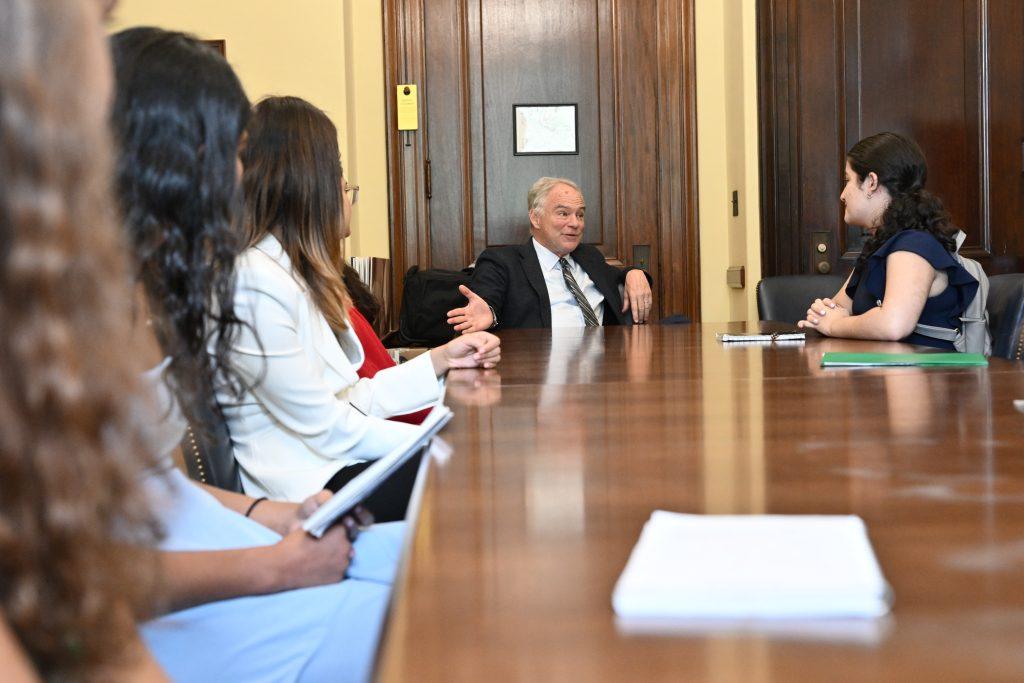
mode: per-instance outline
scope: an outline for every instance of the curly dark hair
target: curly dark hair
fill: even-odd
[[[863,139],[853,146],[847,154],[847,160],[860,181],[872,172],[876,174],[879,184],[887,189],[891,200],[882,215],[880,223],[874,235],[867,240],[855,264],[855,269],[862,269],[870,256],[888,240],[903,230],[917,229],[929,232],[951,253],[956,250],[955,237],[959,229],[953,224],[940,199],[924,189],[927,178],[927,163],[919,146],[912,140],[897,133],[883,132]]]
[[[80,680],[123,662],[136,635],[134,621],[148,612],[157,561],[152,551],[158,528],[138,483],[144,468],[151,467],[132,405],[138,374],[130,329],[131,278],[110,192],[111,164],[104,109],[88,86],[109,67],[97,3],[74,0],[5,0],[0,3],[0,330],[0,556],[0,609],[43,677]]]
[[[138,278],[144,286],[157,338],[170,361],[169,380],[189,421],[210,433],[213,428],[203,416],[220,415],[214,392],[219,386],[240,395],[243,385],[226,359],[241,323],[234,313],[235,261],[241,247],[240,233],[234,221],[241,213],[241,194],[237,168],[237,150],[250,114],[250,104],[236,75],[221,55],[191,36],[143,26],[123,31],[111,37],[117,87],[112,120],[121,151],[117,165],[117,189],[136,261]]]

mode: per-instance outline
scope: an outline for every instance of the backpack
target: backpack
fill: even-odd
[[[432,346],[444,344],[458,335],[447,322],[447,311],[466,305],[466,298],[458,289],[460,284],[468,285],[473,272],[472,268],[455,271],[439,269],[420,270],[418,266],[413,266],[407,271],[403,281],[403,296],[399,319],[399,329],[396,337],[388,339],[389,345],[408,346]]]
[[[960,329],[950,329],[941,327],[919,324],[915,328],[916,333],[929,337],[952,341],[956,351],[964,353],[982,353],[986,356],[991,355],[992,345],[988,322],[987,301],[990,281],[978,261],[962,256],[959,252],[967,236],[962,230],[956,234],[956,250],[954,257],[965,270],[978,281],[979,286],[975,296],[968,304],[960,318],[961,324]]]

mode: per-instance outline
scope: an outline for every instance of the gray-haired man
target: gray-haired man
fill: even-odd
[[[602,254],[595,247],[580,244],[584,226],[585,203],[580,188],[571,180],[545,177],[534,183],[528,194],[532,238],[524,245],[487,248],[478,259],[470,287],[459,287],[468,300],[467,306],[449,311],[447,321],[462,333],[493,328],[592,326],[647,322],[652,303],[649,275],[636,268],[621,270],[606,263]],[[624,285],[624,295],[620,295],[619,285]]]

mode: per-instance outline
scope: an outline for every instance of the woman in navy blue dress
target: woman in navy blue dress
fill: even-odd
[[[960,317],[977,292],[978,282],[955,259],[957,227],[952,224],[939,199],[924,189],[928,168],[921,150],[911,139],[886,131],[861,140],[848,152],[845,170],[846,184],[841,195],[846,224],[863,227],[870,235],[844,287],[832,298],[814,300],[799,326],[814,329],[826,336],[906,342],[953,350],[952,342],[914,333],[917,323],[947,328],[960,328]]]

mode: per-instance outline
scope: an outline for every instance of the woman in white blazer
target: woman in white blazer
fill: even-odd
[[[250,246],[238,260],[235,311],[245,325],[233,344],[230,363],[248,385],[240,399],[219,395],[247,493],[298,502],[329,484],[337,488],[360,469],[359,464],[384,455],[414,430],[410,425],[388,421],[386,417],[420,410],[439,400],[443,389],[440,379],[451,367],[492,367],[501,359],[498,337],[485,333],[460,337],[405,364],[379,372],[373,379],[360,379],[356,373],[364,359],[362,348],[346,317],[350,302],[341,274],[342,237],[352,212],[340,163],[336,129],[324,113],[299,98],[277,97],[261,101],[254,109],[242,158],[246,240]]]

